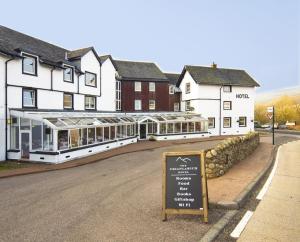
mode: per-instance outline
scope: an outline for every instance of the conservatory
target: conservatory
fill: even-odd
[[[59,163],[81,157],[105,151],[136,142],[140,139],[163,140],[174,139],[197,138],[207,136],[207,120],[198,115],[186,114],[139,114],[106,113],[52,112],[29,112],[10,110],[11,119],[9,133],[10,147],[8,154],[8,159],[25,159],[33,161],[52,163]]]

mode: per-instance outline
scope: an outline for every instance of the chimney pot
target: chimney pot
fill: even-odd
[[[217,68],[217,64],[213,62],[211,66],[213,68]]]

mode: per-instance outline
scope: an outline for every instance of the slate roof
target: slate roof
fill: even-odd
[[[91,49],[92,51],[93,47],[89,47],[85,48],[75,50],[69,51],[68,51],[67,55],[68,59],[76,59],[80,58],[90,51]]]
[[[176,85],[178,80],[180,76],[180,74],[174,73],[164,73],[167,78],[169,79],[169,83],[173,85]]]
[[[124,61],[122,61],[124,60],[113,60],[114,64],[116,68],[120,79],[123,80],[129,80],[150,81],[164,81],[168,82],[169,80],[168,79],[155,63],[147,62]]]
[[[102,65],[107,59],[111,59],[112,61],[112,59],[111,55],[101,55],[103,56],[99,56],[99,58],[101,62]]]
[[[216,68],[210,67],[196,66],[186,65],[180,77],[178,84],[179,86],[185,72],[188,71],[195,81],[195,82],[199,84],[216,85],[228,85],[239,86],[254,87],[259,85],[246,71],[242,70],[234,69]]]
[[[71,61],[66,58],[66,54],[71,55],[73,58],[78,57],[93,47],[91,47],[73,51],[68,50],[41,40],[27,35],[8,28],[0,25],[0,52],[9,55],[20,57],[20,51],[27,52],[39,56],[40,61],[52,65],[61,66],[62,63],[72,65],[76,65]]]

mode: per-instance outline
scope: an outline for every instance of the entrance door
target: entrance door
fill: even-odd
[[[29,136],[29,132],[22,132],[21,135],[21,158],[25,159],[29,159],[29,149],[30,143]]]
[[[140,139],[146,139],[147,134],[146,129],[146,124],[140,124]]]

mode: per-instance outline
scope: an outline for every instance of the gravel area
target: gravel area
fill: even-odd
[[[221,210],[209,209],[209,224],[203,224],[200,216],[170,216],[167,222],[161,222],[161,164],[162,152],[174,150],[194,150],[205,149],[215,146],[219,141],[209,141],[197,143],[180,145],[121,155],[88,165],[64,170],[0,179],[0,241],[198,241],[219,218],[225,213]]]

